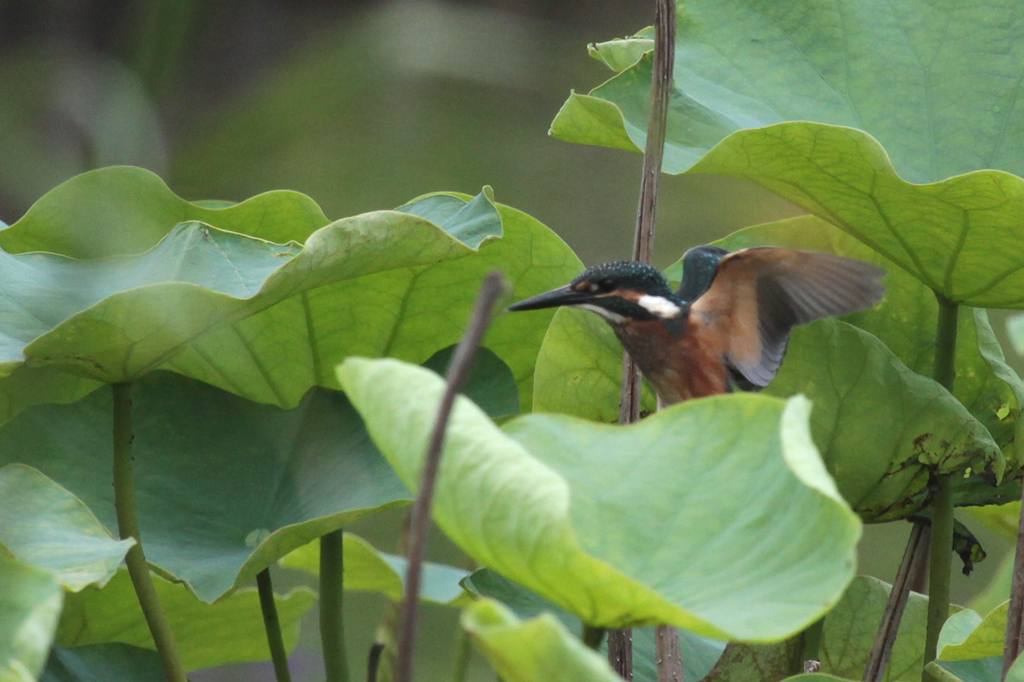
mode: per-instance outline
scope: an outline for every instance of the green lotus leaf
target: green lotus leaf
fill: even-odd
[[[592,624],[602,626],[667,623],[720,639],[774,640],[785,637],[816,619],[836,601],[852,576],[853,552],[861,527],[838,494],[809,438],[807,401],[738,395],[675,406],[630,427],[609,426],[565,417],[537,415],[511,420],[502,431],[467,399],[458,398],[448,431],[434,509],[436,523],[469,555]],[[407,485],[415,486],[443,383],[434,373],[398,361],[351,358],[339,368],[339,378],[377,445]],[[687,472],[687,486],[678,485],[679,472]],[[637,519],[662,518],[660,524],[639,523]]]
[[[1008,607],[1008,602],[1004,602],[983,617],[975,612],[966,609],[952,615],[943,626],[939,641],[939,658],[944,661],[970,660],[1002,655],[1004,648]]]
[[[631,36],[624,38],[588,44],[588,55],[603,63],[613,71],[620,72],[636,64],[644,54],[654,49],[654,34],[653,27],[648,27]]]
[[[563,610],[536,594],[490,569],[484,568],[475,571],[462,582],[465,588],[473,594],[497,600],[509,608],[521,619],[532,618],[547,613],[553,615],[575,636],[580,637],[584,626],[579,618]],[[682,629],[679,633],[685,679],[702,681],[721,656],[725,646],[724,642],[701,637]],[[633,661],[633,682],[657,682],[655,627],[632,629]],[[601,651],[607,655],[607,637],[602,644]]]
[[[122,644],[104,644],[70,648],[54,645],[46,666],[38,682],[108,682],[116,680],[130,680],[134,682],[164,682],[166,677],[159,655],[154,651]]]
[[[329,285],[292,297],[255,316],[209,331],[163,366],[257,401],[291,407],[311,385],[339,388],[332,367],[349,355],[390,356],[420,364],[438,350],[460,341],[484,275],[494,270],[502,270],[511,285],[513,298],[522,298],[564,283],[578,272],[582,265],[569,247],[543,224],[517,209],[498,204],[503,230],[503,238],[491,240],[470,256],[419,267],[410,266]],[[535,316],[501,315],[492,323],[485,344],[511,368],[520,389],[520,402],[525,410],[531,403],[534,363],[553,310]],[[463,204],[468,198],[462,195],[444,195],[448,200]]]
[[[888,584],[870,576],[857,576],[849,586],[838,605],[824,619],[819,657],[826,679],[846,678],[860,680],[866,666],[891,588]],[[755,646],[731,644],[708,678],[706,682],[744,682],[754,679],[781,679],[801,665],[802,643],[797,636],[786,642],[765,646]],[[883,681],[888,682],[920,682],[927,617],[927,597],[911,592]],[[787,679],[806,679],[801,676]]]
[[[928,666],[929,672],[933,672],[940,682],[985,682],[1001,679],[1002,664],[1008,607],[1008,602],[1003,602],[983,617],[973,610],[965,609],[953,614],[943,626],[938,643],[938,660]],[[1012,682],[1024,682],[1024,666],[1018,660],[1007,673],[1006,680]]]
[[[855,682],[857,681],[849,678],[840,678],[830,674],[814,673],[808,673],[785,678],[784,682]]]
[[[664,167],[667,173],[712,173],[748,178],[837,225],[879,251],[950,300],[975,306],[1020,307],[1024,304],[1024,260],[1016,246],[1024,235],[1024,180],[1008,173],[1024,173],[1024,125],[1017,102],[1024,85],[1014,75],[1021,59],[1024,28],[1012,19],[1012,4],[949,7],[920,0],[902,3],[897,11],[882,0],[849,0],[792,11],[783,2],[767,6],[747,0],[696,0],[680,12],[677,37],[675,83],[669,114]],[[564,140],[640,151],[645,146],[652,58],[649,54],[587,95],[572,94],[551,125],[552,134]],[[938,182],[933,181],[982,168],[996,168]],[[973,31],[950,31],[952,24],[975,26]],[[998,52],[987,48],[994,44],[1015,46]],[[899,90],[900,98],[884,94]]]
[[[0,610],[0,682],[33,682],[44,666],[61,611],[63,597],[61,588],[53,575],[46,571],[22,563],[8,556],[4,550],[0,549]]]
[[[586,680],[590,682],[615,682],[620,679],[609,667],[603,656],[589,649],[567,631],[554,616],[547,614],[525,621],[520,620],[504,606],[494,600],[482,600],[471,605],[462,613],[461,624],[504,681],[511,682],[534,682],[538,680]]]
[[[870,576],[859,576],[851,584],[839,605],[825,619],[821,651],[822,672],[858,680],[866,666],[891,588],[888,584]],[[921,678],[924,644],[927,621],[927,597],[912,592],[907,603],[884,679],[888,682],[918,682]]]
[[[212,604],[203,603],[184,585],[153,575],[154,586],[177,642],[179,653],[186,668],[192,670],[235,662],[268,660],[270,656],[256,588],[242,588]],[[152,649],[154,645],[127,571],[121,571],[103,588],[89,587],[76,594],[68,595],[57,632],[57,641],[65,647],[75,647],[114,642]],[[275,598],[286,648],[290,650],[297,644],[301,618],[316,603],[316,594],[307,588],[298,588]]]
[[[404,585],[407,563],[404,557],[381,552],[363,538],[346,532],[343,537],[344,587],[348,590],[380,593],[394,601],[401,600],[404,594]],[[424,562],[420,598],[426,601],[447,605],[460,605],[465,599],[465,593],[460,583],[470,573],[466,570],[431,562]],[[313,542],[290,553],[281,560],[282,566],[319,575],[319,543]]]
[[[795,330],[782,370],[768,391],[779,396],[805,392],[817,406],[811,416],[816,442],[822,445],[824,458],[843,493],[866,521],[899,518],[921,506],[927,490],[927,468],[942,460],[945,471],[960,471],[971,465],[975,477],[957,484],[963,491],[959,504],[975,504],[1000,500],[1001,490],[991,487],[1005,466],[996,446],[1012,444],[1022,426],[1019,417],[1024,397],[1024,384],[1004,361],[983,310],[961,316],[957,359],[958,379],[955,397],[933,381],[910,370],[930,374],[934,356],[934,329],[938,306],[931,291],[847,235],[819,219],[808,216],[747,228],[716,243],[731,250],[764,244],[818,250],[868,260],[888,268],[886,300],[876,309],[845,318],[865,332],[840,322],[826,320]],[[584,311],[567,310],[556,313],[538,357],[533,408],[607,421],[617,420],[622,348],[602,319]],[[877,427],[877,419],[863,411],[864,405],[906,416],[886,429]],[[681,272],[678,262],[665,273],[678,282]],[[868,432],[873,447],[864,449],[864,434]],[[871,429],[863,430],[864,420],[870,420]],[[956,398],[970,407],[973,417]],[[653,410],[652,397],[644,405]]]
[[[493,353],[486,348],[479,348],[464,384],[461,392],[494,419],[511,416],[519,413],[519,391],[510,368]],[[423,366],[434,371],[442,377],[446,375],[455,347],[451,346],[438,352],[423,363]]]
[[[8,296],[0,298],[0,421],[33,404],[72,402],[105,382],[127,381],[160,366],[205,381],[254,400],[292,408],[312,385],[337,386],[329,368],[349,354],[390,354],[420,362],[459,339],[482,277],[492,269],[503,269],[520,296],[553,286],[579,267],[574,253],[543,225],[512,208],[494,205],[487,191],[476,197],[438,193],[417,199],[395,211],[378,211],[322,225],[291,205],[310,203],[294,193],[271,193],[227,208],[209,209],[178,199],[154,176],[140,169],[110,168],[76,177],[43,197],[23,219],[0,234],[15,246],[90,255],[150,249],[136,255],[78,260],[49,253],[0,253],[0,282]],[[549,316],[516,316],[498,321],[487,342],[515,372],[525,398],[529,398],[533,364]],[[106,248],[95,234],[139,234]],[[59,237],[66,232],[96,249],[74,249]],[[120,207],[126,217],[112,223],[108,207]],[[212,223],[179,222],[196,217]]]
[[[0,544],[23,563],[52,571],[65,589],[77,591],[92,583],[104,584],[114,575],[129,548],[134,544],[134,540],[114,540],[84,503],[70,492],[33,468],[19,464],[0,467],[0,498],[5,502],[0,508]]]
[[[708,675],[702,682],[746,682],[750,680],[779,680],[796,670],[801,670],[803,665],[801,636],[797,635],[780,643],[755,645],[732,642],[727,645],[722,655]]]
[[[190,584],[201,598],[210,602],[236,586],[248,584],[258,572],[292,550],[377,510],[406,502],[409,494],[370,441],[359,417],[341,394],[316,389],[293,411],[257,404],[183,377],[161,372],[146,376],[133,386],[134,456],[140,523],[149,562]],[[117,528],[110,483],[110,428],[111,390],[103,387],[75,405],[34,407],[0,428],[0,464],[18,461],[35,467],[82,499],[108,529]]]
[[[396,268],[429,264],[472,252],[431,222],[405,213],[383,211],[333,223],[310,236],[302,248],[295,244],[277,244],[219,230],[197,222],[178,224],[151,250],[134,257],[80,260],[44,253],[14,254],[0,252],[0,281],[7,296],[2,300],[5,324],[0,336],[0,377],[24,363],[40,366],[60,366],[108,383],[129,381],[156,367],[180,348],[219,322],[237,320],[269,307],[295,293]]]
[[[301,193],[283,190],[266,192],[239,203],[231,203],[215,208],[208,202],[189,202],[174,194],[157,175],[140,167],[113,166],[83,173],[68,180],[45,194],[16,222],[0,232],[0,248],[10,253],[41,251],[85,259],[142,252],[154,246],[178,223],[196,221],[273,242],[303,241],[315,231],[330,222],[315,201]]]
[[[1020,355],[1024,355],[1024,315],[1016,315],[1007,321],[1007,328],[1008,334],[1016,352]]]

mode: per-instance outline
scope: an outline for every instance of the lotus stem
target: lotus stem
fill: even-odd
[[[888,664],[901,620],[908,600],[912,582],[919,566],[924,565],[925,547],[925,526],[921,521],[912,525],[903,557],[894,580],[863,678],[864,682],[881,682]]]
[[[595,651],[599,650],[606,633],[606,629],[601,627],[593,626],[584,624],[581,635],[581,639],[587,647]]]
[[[469,667],[469,663],[471,652],[470,640],[465,630],[460,627],[456,629],[454,660],[452,676],[452,682],[466,682]]]
[[[802,634],[802,659],[801,668],[797,673],[805,672],[807,667],[808,662],[820,662],[820,652],[823,634],[825,618],[821,618],[806,628]]]
[[[410,530],[410,537],[403,606],[401,614],[395,682],[412,682],[413,660],[423,562],[425,557],[432,503],[448,421],[458,392],[464,384],[483,336],[490,323],[495,304],[507,288],[504,279],[499,272],[492,272],[484,280],[465,334],[454,352],[447,373],[445,388],[428,444],[418,492],[412,511]]]
[[[949,611],[953,532],[953,505],[952,476],[948,474],[936,474],[934,481],[935,492],[932,502],[932,513],[929,578],[929,599],[924,666],[936,658],[938,638]],[[955,357],[959,306],[942,295],[936,294],[939,303],[934,378],[948,390],[953,391],[955,376]]]
[[[319,575],[320,591],[319,608],[322,649],[326,678],[326,682],[348,682],[349,678],[346,647],[345,643],[343,610],[344,602],[344,574],[343,531],[340,529],[326,534],[320,538],[320,558]]]
[[[291,682],[287,652],[284,642],[279,618],[277,610],[269,566],[257,574],[257,585],[260,605],[272,661],[277,682]]]
[[[650,263],[654,237],[657,200],[667,125],[667,114],[672,89],[675,47],[676,7],[674,0],[655,0],[655,40],[650,98],[651,106],[649,115],[632,256],[634,260]],[[626,352],[623,363],[623,376],[620,405],[620,423],[631,423],[639,420],[642,394],[639,370]],[[632,635],[629,629],[611,630],[608,636],[608,660],[615,671],[625,680],[632,680]],[[675,631],[666,631],[665,636],[679,638]],[[675,647],[678,652],[678,640]]]
[[[1024,612],[1024,487],[1022,487],[1022,500],[1020,517],[1019,521],[1010,599],[1008,610],[1002,676],[1004,680],[1007,672],[1019,655],[1022,647],[1022,637],[1024,633],[1022,626],[1022,612]]]
[[[120,538],[133,538],[136,542],[128,551],[125,560],[134,589],[163,665],[168,682],[187,682],[186,672],[178,653],[175,639],[157,595],[144,553],[139,526],[134,480],[132,447],[134,438],[132,420],[131,383],[118,383],[113,385],[113,477],[116,514]]]

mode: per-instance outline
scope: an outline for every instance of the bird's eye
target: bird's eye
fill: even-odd
[[[613,280],[605,278],[607,279],[600,280],[597,284],[598,291],[605,292],[609,292],[615,290],[615,284]]]

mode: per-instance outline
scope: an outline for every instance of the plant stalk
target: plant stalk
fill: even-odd
[[[257,585],[261,609],[265,627],[269,648],[277,682],[291,682],[287,652],[284,642],[277,610],[270,571],[269,567],[257,573]]]
[[[134,482],[132,445],[134,439],[132,418],[131,383],[118,383],[113,385],[113,480],[116,512],[119,534],[122,539],[132,538],[136,542],[128,551],[125,560],[134,589],[163,665],[167,682],[187,682],[187,675],[178,653],[174,636],[161,605],[153,583],[143,549],[139,524]]]
[[[322,649],[326,678],[326,682],[348,682],[349,678],[343,619],[344,593],[344,574],[343,531],[340,529],[326,534],[320,538],[320,553],[319,578],[320,590],[319,609]]]
[[[1008,671],[1021,652],[1024,629],[1022,625],[1024,609],[1024,487],[1022,487],[1022,498],[1021,513],[1019,521],[1010,599],[1008,610],[1002,674],[1002,680],[1006,677]]]
[[[655,40],[650,98],[651,105],[648,123],[632,255],[633,260],[650,263],[655,230],[656,209],[667,124],[667,113],[672,89],[675,48],[676,8],[674,0],[655,0]],[[640,417],[642,393],[639,370],[627,352],[624,356],[619,422],[625,424],[637,421]],[[632,635],[628,628],[608,632],[608,660],[615,671],[625,680],[632,680]]]
[[[452,682],[466,682],[467,678],[471,653],[470,639],[465,630],[460,627],[456,630],[453,670],[451,678]]]
[[[953,533],[953,509],[952,476],[948,474],[937,474],[935,478],[935,493],[932,503],[932,513],[929,578],[929,601],[924,665],[935,659],[939,634],[949,612]],[[959,306],[955,303],[936,293],[939,305],[934,378],[952,392],[955,378],[955,359]]]
[[[584,644],[589,648],[596,651],[599,650],[606,633],[606,629],[601,627],[586,625],[585,623],[581,634],[581,638]]]
[[[403,606],[401,616],[395,682],[412,682],[413,658],[417,625],[419,597],[423,563],[425,556],[433,498],[448,421],[458,392],[467,378],[479,345],[490,322],[495,304],[507,287],[500,272],[492,272],[484,280],[466,332],[453,354],[446,378],[447,383],[428,444],[418,494],[413,507],[410,529],[410,539]]]
[[[923,523],[914,523],[911,528],[906,547],[888,598],[863,677],[864,682],[881,682],[892,653],[892,649],[911,589],[911,584],[917,572],[917,568],[924,563],[925,550],[924,527]]]
[[[801,636],[802,652],[802,656],[801,669],[796,672],[801,673],[806,670],[808,662],[820,662],[820,651],[823,634],[825,618],[823,617],[813,623],[805,629]]]
[[[683,682],[683,675],[682,653],[680,649],[678,632],[670,626],[661,625],[656,628],[656,656],[657,682]]]

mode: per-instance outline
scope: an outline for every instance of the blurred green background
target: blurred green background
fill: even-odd
[[[189,199],[241,199],[269,189],[290,188],[312,195],[333,218],[400,205],[413,196],[439,189],[476,193],[483,184],[493,185],[497,199],[531,213],[560,234],[587,263],[629,256],[641,158],[621,152],[569,145],[546,137],[547,126],[571,88],[598,84],[609,73],[585,54],[588,41],[622,35],[649,23],[654,3],[550,2],[545,0],[237,1],[211,3],[188,0],[1,1],[0,7],[0,221],[13,222],[46,190],[81,171],[109,164],[136,164],[160,173],[177,193]],[[797,214],[799,210],[750,183],[706,177],[663,177],[655,254],[658,265],[667,265],[693,244],[707,242],[743,226]],[[443,681],[450,669],[455,612],[427,606],[418,678]],[[374,628],[386,606],[381,598],[352,594],[346,614],[354,675],[360,680]],[[909,527],[901,523],[868,528],[860,570],[891,580]],[[984,588],[1006,551],[1005,540],[975,527],[991,556],[970,578],[955,575],[954,598],[963,603]],[[313,613],[292,661],[296,681],[316,680],[322,675]],[[393,550],[402,513],[390,513],[353,527],[383,549]],[[269,665],[257,664],[198,673],[195,681],[273,680]],[[465,561],[451,544],[435,534],[431,556],[452,563]],[[493,679],[480,659],[475,659],[474,679]],[[295,574],[277,575],[279,588],[302,579]]]

